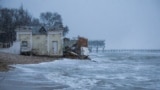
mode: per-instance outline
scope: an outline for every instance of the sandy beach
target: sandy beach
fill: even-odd
[[[5,71],[10,69],[8,68],[13,68],[8,65],[15,64],[31,64],[45,62],[53,61],[59,59],[54,57],[40,56],[26,56],[13,54],[5,53],[0,52],[0,71]]]

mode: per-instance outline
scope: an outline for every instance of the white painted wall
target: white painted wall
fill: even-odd
[[[9,48],[0,48],[0,52],[10,53],[15,54],[20,54],[20,43],[21,42],[17,41],[12,44],[14,45]]]

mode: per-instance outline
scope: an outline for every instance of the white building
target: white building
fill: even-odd
[[[46,29],[46,28],[42,26],[43,27],[30,27],[24,26],[26,27],[20,27],[16,29],[17,38],[16,36],[17,41],[20,41],[21,45],[21,53],[25,52],[30,51],[34,54],[36,55],[40,55],[55,56],[62,56],[63,54],[63,30],[62,28],[52,29]]]

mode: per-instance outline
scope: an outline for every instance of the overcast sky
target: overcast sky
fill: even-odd
[[[23,7],[28,10],[31,14],[31,15],[35,17],[39,17],[40,13],[48,11],[53,12],[57,12],[61,15],[63,19],[64,25],[68,25],[70,31],[68,35],[68,37],[75,37],[79,35],[87,38],[93,40],[103,39],[106,40],[106,49],[160,49],[160,0],[0,0],[0,3],[1,7],[18,8],[23,4]]]

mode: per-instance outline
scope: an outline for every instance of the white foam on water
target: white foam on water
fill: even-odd
[[[21,75],[22,80],[24,76],[24,80],[35,78],[39,75],[40,75],[39,79],[53,83],[55,82],[56,83],[69,86],[71,86],[65,89],[68,90],[78,90],[76,89],[83,90],[89,90],[94,88],[95,87],[100,87],[97,85],[101,85],[105,87],[111,89],[113,86],[115,89],[115,86],[120,87],[124,87],[125,90],[125,88],[124,84],[130,87],[134,87],[131,85],[135,85],[132,83],[135,83],[143,81],[147,81],[150,79],[148,75],[146,76],[142,75],[148,70],[152,70],[151,69],[151,66],[142,62],[141,61],[137,62],[130,60],[122,60],[124,61],[118,60],[110,60],[109,58],[105,57],[101,57],[104,55],[99,55],[100,57],[95,56],[96,57],[93,56],[92,60],[64,59],[58,60],[51,62],[46,62],[38,64],[15,65],[16,69],[22,71],[17,75]],[[121,83],[117,82],[117,80],[122,81]],[[154,72],[154,69],[155,65],[152,69]]]
[[[110,79],[121,79],[122,80],[127,78],[129,76],[127,76],[123,74],[115,74],[111,75],[105,78]]]
[[[32,69],[21,65],[14,65],[14,67],[17,67],[15,68],[24,72],[34,72],[36,71]]]
[[[91,59],[92,62],[103,63],[111,62],[111,60],[110,59],[106,57],[107,58],[103,58],[93,57]]]
[[[143,77],[141,76],[136,76],[134,77],[136,81],[146,81],[150,80],[148,77],[144,76]]]
[[[93,65],[89,66],[88,63],[92,63],[92,62],[88,60],[84,61],[86,60],[76,60],[66,59],[62,59],[64,60],[59,60],[51,62],[47,62],[36,64],[26,64],[22,65],[18,64],[19,65],[13,65],[17,68],[16,69],[21,71],[22,73],[18,75],[20,75],[22,79],[19,80],[25,80],[28,82],[30,82],[30,78],[28,81],[26,80],[28,79],[23,78],[23,76],[26,77],[31,77],[31,79],[35,77],[40,74],[42,75],[49,80],[54,81],[54,82],[68,85],[72,88],[81,89],[83,88],[84,89],[88,87],[93,85],[93,84],[97,82],[97,80],[95,79],[91,79],[86,77],[88,76],[82,77],[78,75],[69,76],[65,75],[67,76],[65,76],[63,71],[65,71],[70,74],[71,74],[73,69],[77,69],[80,68],[83,70],[84,69],[90,69],[95,67],[91,66]],[[81,66],[82,66],[85,68],[81,68]],[[59,70],[56,69],[61,69]]]
[[[63,74],[57,73],[52,74],[54,73],[52,73],[47,75],[46,74],[46,78],[49,80],[51,80],[57,83],[61,83],[62,84],[67,85],[74,89],[83,89],[84,90],[88,88],[91,88],[92,85],[93,87],[95,83],[99,81],[98,80],[89,78],[74,77],[66,76],[61,75]]]

